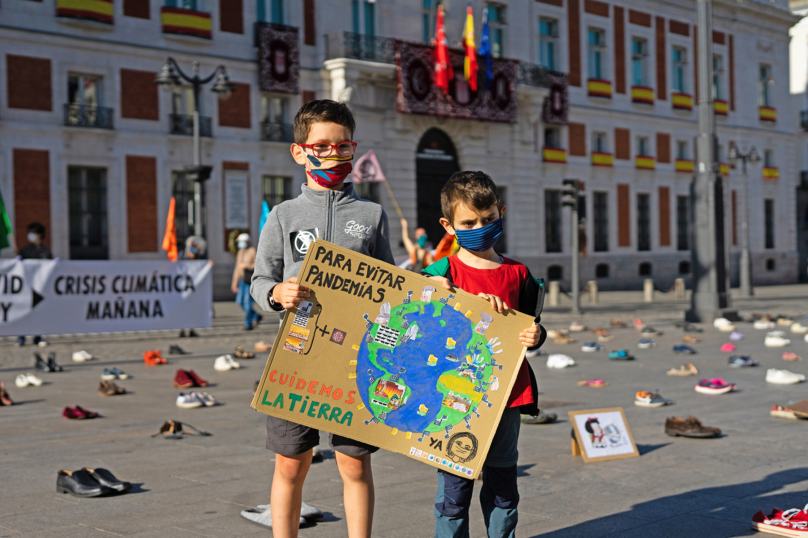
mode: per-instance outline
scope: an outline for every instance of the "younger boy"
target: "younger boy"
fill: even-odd
[[[543,282],[533,278],[527,267],[516,261],[497,254],[493,248],[503,229],[502,219],[505,209],[494,181],[483,172],[458,172],[451,177],[440,193],[443,217],[439,220],[448,233],[456,236],[460,250],[455,254],[434,263],[424,270],[424,274],[442,282],[446,288],[454,286],[487,299],[499,313],[510,307],[538,318],[543,300]],[[480,500],[489,537],[513,538],[518,520],[517,462],[518,456],[517,445],[520,427],[520,413],[538,415],[535,377],[526,359],[522,365],[493,439],[483,470],[483,481]],[[469,538],[469,510],[475,482],[438,470],[438,490],[435,503],[436,538]],[[520,341],[526,347],[536,349],[543,343],[546,333],[541,326],[535,324],[520,333]]]
[[[391,264],[395,263],[389,243],[389,229],[387,217],[380,205],[361,199],[355,194],[352,184],[343,182],[351,171],[356,145],[352,140],[356,123],[347,105],[328,100],[316,100],[303,105],[294,119],[295,143],[291,145],[292,156],[298,164],[305,167],[307,180],[300,195],[273,208],[260,235],[254,272],[251,285],[251,295],[264,310],[280,311],[297,306],[311,291],[295,282],[311,241],[320,238]],[[266,447],[277,454],[271,494],[271,513],[274,538],[296,537],[298,533],[303,484],[312,459],[312,450],[319,442],[319,430],[268,415]],[[344,502],[349,537],[354,538],[370,538],[374,504],[374,489],[369,456],[379,448],[333,434],[329,438],[344,485]]]

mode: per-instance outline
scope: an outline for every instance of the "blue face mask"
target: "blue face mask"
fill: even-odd
[[[422,235],[417,238],[417,243],[420,248],[425,248],[428,242],[428,238],[426,235]]]
[[[479,253],[484,252],[492,248],[496,243],[503,231],[503,220],[500,218],[483,227],[467,230],[455,229],[456,237],[459,246],[471,252]]]
[[[189,245],[188,250],[191,254],[197,254],[197,249],[194,247]]]
[[[246,249],[247,247],[247,242],[243,241],[241,241],[237,243],[238,248],[241,249]]]

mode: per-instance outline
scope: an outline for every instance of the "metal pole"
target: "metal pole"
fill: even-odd
[[[742,159],[743,183],[743,206],[742,229],[742,247],[740,259],[740,287],[741,295],[745,297],[749,297],[753,296],[753,290],[751,280],[751,261],[749,247],[749,234],[748,221],[749,215],[747,161],[748,155],[744,155]]]
[[[711,82],[712,78],[712,0],[697,0],[698,28],[698,74],[701,81],[698,94],[698,119],[699,133],[697,141],[697,168],[691,188],[691,200],[694,240],[692,251],[693,288],[691,309],[686,312],[687,320],[699,322],[709,321],[724,315],[723,310],[729,305],[728,278],[726,263],[724,208],[724,186],[715,158],[715,125]]]
[[[201,146],[199,118],[199,90],[200,88],[198,83],[194,83],[194,103],[193,122],[194,166],[197,167],[201,164]],[[194,235],[201,237],[203,236],[202,209],[202,185],[201,181],[194,181]],[[196,62],[194,70],[198,69]]]
[[[572,235],[571,239],[572,253],[572,272],[571,281],[573,305],[572,306],[572,313],[577,315],[581,313],[580,306],[580,299],[579,295],[580,287],[579,262],[580,249],[579,246],[579,237],[580,235],[578,217],[577,202],[578,194],[576,189],[576,202],[571,208],[571,231]]]

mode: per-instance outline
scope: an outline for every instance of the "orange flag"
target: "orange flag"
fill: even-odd
[[[168,258],[173,262],[177,261],[178,255],[177,241],[175,219],[175,198],[171,197],[167,219],[166,230],[163,240],[162,249],[167,252]]]

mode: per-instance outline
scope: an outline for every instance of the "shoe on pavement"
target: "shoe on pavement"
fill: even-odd
[[[799,334],[803,334],[808,333],[808,326],[804,326],[798,322],[794,322],[790,327],[791,332],[794,333]]]
[[[242,346],[236,346],[234,353],[234,357],[242,359],[251,359],[255,357],[254,353],[245,351]]]
[[[176,406],[185,409],[196,408],[205,406],[205,403],[195,395],[192,393],[186,393],[180,392],[176,400]]]
[[[315,507],[311,506],[304,502],[301,502],[301,517],[307,520],[315,520],[323,518],[324,516],[323,512]],[[257,505],[257,509],[269,509],[271,504],[266,504],[264,505]],[[316,446],[315,449],[319,449]]]
[[[595,352],[600,351],[604,349],[604,346],[594,342],[587,342],[589,343],[584,343],[581,348],[583,352]]]
[[[734,331],[729,335],[729,339],[735,341],[743,340],[744,336],[743,334],[736,331]]]
[[[801,361],[802,357],[792,352],[784,352],[782,356],[782,359],[788,361]]]
[[[790,340],[783,337],[783,336],[772,333],[768,333],[764,341],[764,345],[767,347],[783,347],[790,344],[791,342]]]
[[[196,386],[194,381],[188,374],[185,370],[179,369],[176,372],[173,382],[173,388],[180,388],[184,389],[189,388]]]
[[[808,342],[808,335],[807,333],[804,337],[804,340],[807,344]]]
[[[80,420],[89,418],[75,408],[71,407],[65,407],[63,410],[62,415],[64,418],[72,420]]]
[[[755,367],[759,365],[759,362],[751,359],[749,356],[739,355],[730,356],[728,360],[729,366],[737,368],[744,367]]]
[[[119,379],[125,380],[129,378],[129,375],[122,371],[117,368],[105,368],[100,379],[108,381]]]
[[[674,376],[685,376],[698,375],[698,371],[694,365],[690,363],[682,364],[679,369],[673,368],[667,372],[667,375]]]
[[[667,435],[676,437],[679,436],[693,438],[712,438],[720,436],[721,432],[719,428],[707,426],[703,425],[700,420],[692,416],[690,416],[685,419],[677,417],[670,417],[666,419],[664,428]]]
[[[606,343],[611,341],[615,338],[614,337],[613,335],[598,335],[597,337],[597,341],[601,343]]]
[[[634,358],[626,349],[621,350],[611,351],[609,354],[609,360],[634,360]]]
[[[548,357],[546,364],[548,368],[557,369],[561,369],[573,366],[575,365],[575,361],[570,357],[566,355],[562,354],[553,354]]]
[[[0,381],[0,406],[10,406],[15,404],[6,390],[4,383]]]
[[[312,450],[312,462],[315,463],[323,462],[324,458],[322,451],[319,447],[320,446],[315,446]]]
[[[774,384],[782,384],[784,385],[801,383],[805,381],[805,375],[791,372],[787,370],[777,369],[772,368],[767,370],[766,378],[765,379],[767,383]]]
[[[638,344],[639,349],[648,349],[654,347],[656,347],[656,343],[653,341],[649,339],[641,339]]]
[[[765,319],[759,319],[754,322],[753,325],[754,328],[760,330],[767,330],[775,328],[775,324],[769,320]]]
[[[528,415],[522,415],[521,420],[522,424],[545,424],[554,422],[557,418],[557,413],[547,413],[543,410],[539,410],[539,415],[535,417]]]
[[[538,356],[545,355],[547,352],[541,349],[542,348],[538,348],[533,350],[529,349],[526,352],[526,358],[534,358]]]
[[[123,493],[132,489],[132,483],[125,481],[121,481],[106,469],[98,468],[93,469],[85,467],[81,470],[89,473],[93,480],[94,480],[101,485],[109,488],[119,493]]]
[[[701,379],[695,388],[696,392],[703,394],[716,395],[725,394],[736,390],[737,386],[726,382],[722,379],[718,378],[719,379]]]
[[[43,359],[39,353],[34,353],[35,363],[34,367],[37,371],[44,372],[52,372],[47,362]]]
[[[808,400],[802,400],[789,405],[785,407],[796,415],[801,418],[808,418]]]
[[[715,318],[713,322],[714,328],[719,328],[724,325],[728,325],[732,323],[726,318],[722,317],[717,317],[719,318]]]
[[[201,401],[204,405],[208,407],[217,405],[217,401],[213,396],[206,392],[202,392],[192,391],[189,395],[194,397]]]
[[[626,327],[627,325],[625,322],[618,318],[612,318],[610,321],[610,325],[611,327],[622,328]]]
[[[26,373],[24,374],[20,374],[16,377],[15,381],[15,385],[20,388],[31,386],[42,386],[42,379],[36,376],[31,373]]]
[[[271,350],[271,345],[264,341],[259,341],[254,344],[254,350],[258,352],[266,352],[270,350]]]
[[[609,386],[609,383],[601,379],[595,379],[597,380],[581,381],[576,384],[579,386],[586,386],[598,388],[607,387]]]
[[[720,350],[723,352],[731,352],[736,350],[736,346],[734,344],[730,343],[725,343],[721,346]]]
[[[99,416],[98,412],[88,410],[78,405],[76,405],[74,409],[79,413],[82,414],[85,419],[93,419]]]
[[[776,323],[778,326],[787,327],[791,326],[794,322],[794,321],[788,318],[784,317],[780,316],[782,317],[778,317]]]
[[[267,528],[272,528],[271,511],[270,507],[268,506],[264,509],[260,508],[252,509],[248,509],[241,511],[241,517],[257,525]],[[306,524],[306,520],[301,515],[299,525],[302,526]]]
[[[562,344],[560,345],[574,343],[575,341],[574,339],[567,334],[565,334],[559,333],[554,339],[554,343],[557,344]]]
[[[692,348],[686,345],[676,345],[672,348],[674,353],[681,354],[695,354],[698,352]]]
[[[49,372],[62,372],[64,368],[56,363],[56,355],[54,352],[48,353],[47,366]],[[41,357],[38,353],[34,353],[37,358],[37,362],[42,361]]]
[[[569,331],[572,332],[581,332],[586,330],[587,329],[585,325],[578,321],[574,321],[570,324]]]
[[[671,401],[660,396],[658,390],[654,391],[641,391],[636,393],[634,405],[646,407],[660,407],[668,405],[672,402]]]
[[[89,361],[95,359],[92,355],[87,352],[83,350],[72,353],[72,360],[75,362],[84,362]]]
[[[50,343],[46,340],[41,338],[38,340],[35,339],[35,344],[40,347],[47,347],[49,344]]]
[[[174,344],[171,344],[169,348],[169,354],[178,354],[180,355],[189,354],[189,352],[185,350],[178,345]]]
[[[202,378],[192,370],[187,370],[186,373],[193,381],[197,387],[208,387],[208,382]]]
[[[757,530],[769,534],[793,537],[808,536],[808,505],[803,509],[792,509],[784,511],[774,508],[768,516],[761,510],[754,514],[752,518],[752,527]]]
[[[68,493],[76,497],[84,498],[99,497],[110,495],[116,491],[100,484],[89,474],[83,470],[73,472],[65,470],[60,470],[57,475],[56,490],[57,493]]]
[[[687,343],[697,343],[701,342],[701,339],[693,335],[687,334],[682,337],[683,341]]]
[[[646,336],[660,336],[664,333],[663,332],[657,330],[652,327],[646,325],[645,324],[640,331],[641,335]]]
[[[235,361],[231,355],[227,354],[228,355],[223,355],[217,358],[214,363],[214,368],[218,371],[227,371],[233,369],[237,369],[241,367],[239,363]]]
[[[126,392],[125,388],[118,386],[114,382],[110,381],[101,381],[98,389],[98,393],[103,396],[109,396],[125,394]]]
[[[20,374],[16,377],[15,381],[15,385],[19,388],[24,388],[29,386],[29,383],[26,375],[24,374]]]
[[[781,405],[774,405],[770,411],[770,416],[778,418],[784,418],[798,420],[799,418],[794,412],[786,408]]]

